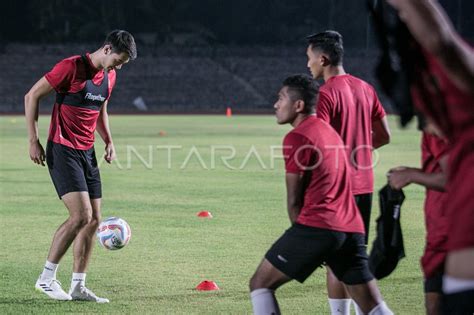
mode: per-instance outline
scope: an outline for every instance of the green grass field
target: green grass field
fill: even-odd
[[[46,258],[53,232],[67,218],[67,211],[57,197],[46,168],[34,164],[29,160],[27,136],[24,118],[20,116],[0,116],[0,191],[1,195],[0,314],[109,313],[146,314],[251,314],[247,282],[269,246],[289,225],[286,212],[283,161],[277,157],[272,168],[272,146],[279,146],[283,136],[291,127],[277,125],[273,116],[116,116],[109,118],[118,155],[118,163],[101,165],[103,188],[103,217],[118,216],[128,221],[133,232],[130,244],[120,251],[110,252],[96,244],[86,282],[98,295],[108,297],[112,303],[106,305],[78,302],[57,302],[34,290],[34,285]],[[401,212],[407,256],[388,279],[380,281],[379,285],[387,303],[398,314],[422,314],[424,310],[421,273],[418,262],[424,246],[424,227],[422,209],[424,190],[417,185],[405,189],[407,199]],[[303,284],[290,282],[276,292],[283,314],[328,314],[324,270],[319,269]],[[399,131],[393,118],[391,124],[393,133],[391,145],[379,150],[379,161],[375,169],[377,190],[384,184],[386,170],[397,165],[419,166],[419,134],[413,127]],[[73,255],[68,251],[59,268],[58,277],[65,288],[69,288]],[[222,290],[211,292],[199,292],[193,288],[204,279],[214,280]],[[40,116],[40,134],[45,146],[49,120],[49,116]],[[209,209],[215,217],[211,220],[196,218],[196,212]],[[372,239],[379,203],[375,197],[372,219]],[[97,138],[96,151],[99,156],[103,151],[103,143]],[[232,152],[228,146],[235,148],[235,158],[223,161],[221,157],[230,156]],[[171,160],[165,147],[171,145],[181,147],[170,150]],[[280,156],[280,150],[273,148],[274,156]]]

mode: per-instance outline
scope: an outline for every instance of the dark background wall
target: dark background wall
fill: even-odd
[[[115,28],[123,28],[135,33],[145,33],[156,36],[157,44],[170,43],[180,34],[193,34],[205,43],[212,43],[243,45],[254,44],[272,44],[285,45],[297,43],[307,34],[316,30],[335,28],[345,35],[346,46],[366,47],[368,34],[372,31],[368,27],[368,15],[364,0],[243,0],[235,1],[213,0],[160,0],[156,1],[148,0],[131,1],[127,0],[51,0],[47,1],[25,0],[2,0],[2,37],[5,42],[56,43],[102,40],[106,31]],[[474,0],[445,0],[441,1],[459,31],[472,40],[474,36]]]
[[[126,1],[122,0],[53,0],[45,1],[23,0],[2,1],[0,28],[0,111],[21,111],[24,92],[57,62],[66,57],[98,49],[108,31],[116,28],[127,29],[136,37],[139,58],[122,69],[111,102],[111,111],[136,111],[132,101],[141,96],[152,111],[220,111],[227,106],[233,106],[239,111],[267,112],[282,79],[287,75],[298,72],[306,72],[305,35],[327,29],[336,29],[343,35],[346,49],[345,68],[350,72],[374,84],[373,69],[377,54],[377,47],[364,0],[243,0],[235,1],[213,0],[157,0]],[[441,1],[456,27],[468,41],[474,42],[474,0],[446,0]],[[51,97],[42,103],[42,111],[49,111],[52,101]]]

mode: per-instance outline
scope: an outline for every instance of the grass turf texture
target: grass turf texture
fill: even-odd
[[[34,290],[34,284],[44,264],[53,233],[67,217],[67,211],[57,198],[47,170],[32,163],[29,158],[27,136],[24,118],[20,116],[2,116],[0,120],[1,241],[0,260],[0,314],[98,313],[229,314],[251,313],[248,290],[248,281],[267,249],[289,225],[286,212],[283,161],[278,158],[271,169],[271,145],[278,146],[290,126],[278,126],[272,116],[110,116],[111,126],[120,164],[101,164],[103,187],[102,217],[119,216],[127,220],[132,229],[132,239],[127,247],[119,251],[108,251],[95,244],[86,283],[99,295],[109,298],[112,303],[105,305],[82,302],[57,302]],[[424,246],[424,227],[422,209],[424,191],[421,187],[413,185],[405,190],[407,198],[402,210],[402,218],[407,256],[389,278],[378,283],[387,303],[397,314],[422,314],[424,310],[421,273],[418,262]],[[318,269],[303,285],[293,281],[276,291],[283,314],[328,314],[324,269]],[[394,119],[390,120],[393,131],[392,143],[378,151],[379,161],[375,169],[377,191],[385,182],[385,173],[391,167],[398,165],[419,166],[419,133],[412,127],[400,131]],[[70,285],[72,254],[70,249],[60,264],[58,277],[66,291]],[[236,170],[228,169],[220,158],[232,154],[231,149],[216,149],[213,168],[211,145],[226,145],[235,147],[236,157],[226,162]],[[216,281],[221,291],[199,292],[193,288],[204,279]],[[45,147],[49,117],[40,116],[41,142]],[[378,198],[374,198],[371,228],[371,240],[374,236],[375,220],[378,214]],[[214,219],[197,219],[196,212],[210,210]],[[156,146],[180,145],[182,149],[172,149],[169,162],[166,150]],[[99,159],[104,147],[97,135],[96,150]],[[201,157],[207,169],[200,164],[197,154]],[[275,155],[280,156],[280,149],[274,149]],[[266,170],[257,159],[257,155],[261,158]],[[253,148],[247,163],[243,163]],[[136,153],[146,161],[141,162]],[[127,150],[131,158],[127,162]]]

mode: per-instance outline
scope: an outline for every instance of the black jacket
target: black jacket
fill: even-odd
[[[405,196],[402,190],[394,190],[389,185],[385,185],[379,192],[380,210],[380,215],[377,219],[377,234],[372,247],[369,258],[369,267],[371,271],[377,279],[383,278],[392,273],[401,258],[405,257],[405,254],[400,219],[401,206],[405,198]]]

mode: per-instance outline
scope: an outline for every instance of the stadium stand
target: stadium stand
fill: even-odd
[[[169,113],[223,113],[226,107],[231,107],[235,113],[271,113],[276,91],[286,76],[297,73],[307,73],[305,48],[304,44],[298,47],[263,47],[255,46],[185,47],[169,46],[155,47],[153,51],[139,50],[139,58],[120,70],[117,82],[109,106],[109,111],[113,113],[134,113],[139,111],[133,104],[134,99],[142,97],[150,112]],[[61,59],[76,54],[90,51],[96,46],[83,44],[67,45],[42,45],[8,44],[0,56],[0,112],[7,113],[23,112],[23,96],[32,85]],[[368,55],[363,51],[350,51],[346,52],[346,70],[374,84],[373,71],[375,56]],[[50,96],[41,102],[41,113],[50,113],[54,96]]]

